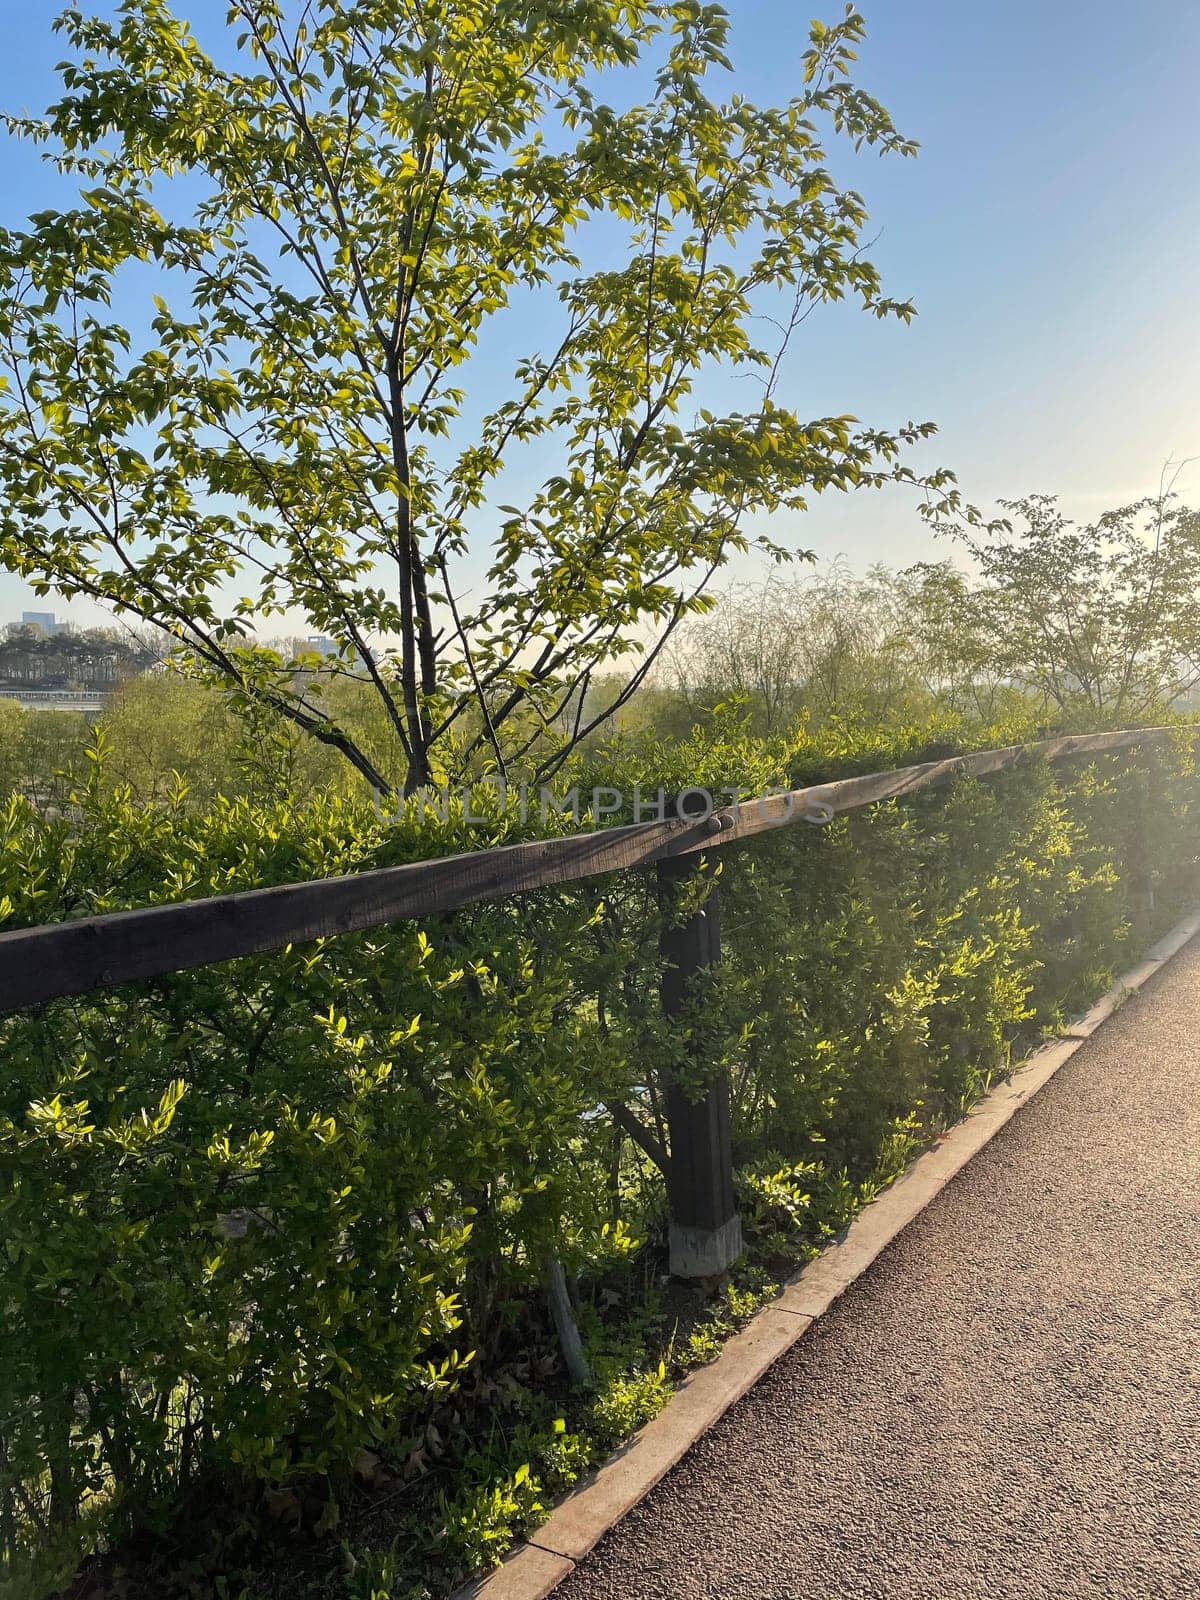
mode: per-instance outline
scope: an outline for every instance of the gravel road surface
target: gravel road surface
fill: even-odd
[[[555,1593],[555,1600],[893,1600],[1200,1600],[1200,949],[1197,942],[1123,1006],[769,1374],[592,1553]]]

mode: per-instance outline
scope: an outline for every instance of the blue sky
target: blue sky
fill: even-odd
[[[1082,517],[1155,490],[1164,459],[1200,454],[1200,297],[1200,167],[1195,158],[1195,85],[1200,79],[1200,7],[1177,0],[1052,0],[861,0],[870,27],[858,76],[923,148],[917,160],[839,163],[866,199],[881,237],[873,251],[890,294],[915,298],[920,316],[910,327],[878,323],[842,306],[809,321],[789,355],[780,399],[812,414],[848,411],[883,427],[911,418],[936,420],[941,434],[913,459],[954,468],[968,497],[983,505],[1031,491],[1059,493],[1069,511]],[[939,553],[904,495],[892,492],[816,502],[798,537],[822,556],[903,564]],[[795,93],[809,13],[836,19],[840,7],[772,0],[729,0],[738,90],[763,103]],[[5,3],[5,51],[0,61],[0,107],[38,109],[56,94],[53,65],[64,51],[49,29],[56,5]],[[30,149],[3,148],[0,221],[13,226],[47,200],[48,183]],[[0,622],[35,601],[18,581],[0,572]],[[1180,492],[1200,501],[1200,461],[1180,477]]]

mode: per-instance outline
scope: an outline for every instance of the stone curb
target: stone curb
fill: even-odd
[[[458,1589],[451,1600],[544,1600],[608,1531],[661,1480],[695,1442],[733,1406],[936,1197],[952,1179],[1062,1067],[1110,1015],[1200,931],[1200,911],[1181,921],[1152,947],[1146,959],[1122,975],[1092,1008],[1034,1053],[854,1219],[842,1236],[790,1279],[781,1294],[726,1343],[718,1359],[688,1375],[662,1411],[568,1495],[529,1541],[517,1548],[500,1567]]]

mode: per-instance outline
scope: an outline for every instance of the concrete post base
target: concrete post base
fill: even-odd
[[[672,1222],[669,1232],[669,1266],[672,1275],[687,1279],[701,1279],[715,1277],[727,1271],[743,1253],[743,1244],[740,1217],[735,1215],[717,1229],[680,1226]]]

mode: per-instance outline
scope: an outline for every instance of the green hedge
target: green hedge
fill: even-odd
[[[668,1030],[656,1010],[657,909],[650,876],[633,873],[254,958],[0,1019],[0,1286],[6,1358],[0,1365],[0,1534],[13,1581],[34,1594],[69,1572],[80,1557],[169,1529],[199,1496],[253,1499],[317,1482],[330,1506],[363,1463],[407,1455],[439,1417],[465,1417],[455,1459],[475,1466],[443,1495],[439,1555],[446,1581],[496,1554],[552,1493],[662,1400],[658,1366],[608,1370],[585,1435],[508,1436],[503,1474],[479,1447],[478,1422],[539,1318],[543,1262],[557,1255],[578,1288],[585,1333],[600,1327],[588,1289],[655,1249],[665,1223],[660,1175],[602,1109],[620,1101],[657,1134],[657,1083],[692,1028],[733,1080],[738,1181],[749,1233],[760,1253],[814,1247],[1042,1030],[1087,1001],[1151,923],[1134,930],[1126,865],[1143,849],[1157,883],[1156,927],[1193,902],[1200,851],[1194,766],[1182,742],[1156,756],[1030,768],[849,815],[824,828],[800,825],[725,853],[720,879],[726,963],[687,1017]],[[92,775],[71,818],[48,823],[17,798],[0,815],[0,927],[343,872],[515,838],[521,829],[505,815],[482,833],[452,822],[384,824],[368,808],[332,801],[295,808],[139,806]],[[640,743],[605,752],[605,782],[738,782],[748,794],[772,782],[893,764],[948,745],[944,728],[856,739],[751,744],[734,730],[681,748]]]

